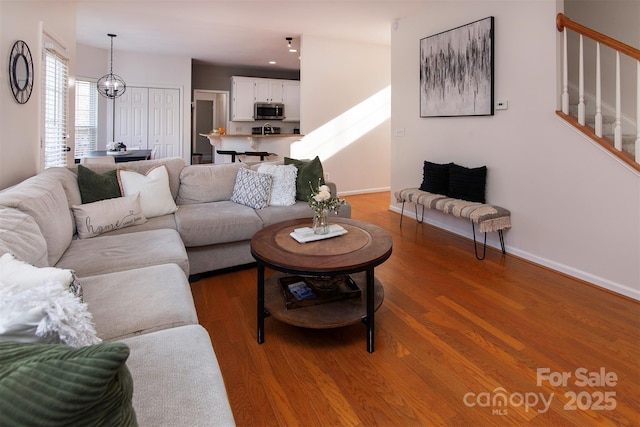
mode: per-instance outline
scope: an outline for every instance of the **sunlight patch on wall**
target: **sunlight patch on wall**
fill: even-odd
[[[346,111],[335,118],[306,135],[300,140],[291,145],[291,157],[301,159],[311,159],[318,155],[321,161],[325,161],[390,118],[391,106],[391,85],[387,87]]]

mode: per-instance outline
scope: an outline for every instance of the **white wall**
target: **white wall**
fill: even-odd
[[[301,78],[301,132],[306,136],[291,148],[291,157],[310,158],[319,155],[330,181],[335,182],[341,194],[387,190],[390,184],[389,142],[390,86],[390,51],[388,46],[355,43],[304,35],[302,39]]]
[[[41,39],[40,21],[46,30],[65,42],[70,57],[69,73],[72,77],[75,72],[75,5],[69,2],[27,1],[0,1],[0,47],[2,62],[0,72],[0,189],[14,184],[30,176],[34,175],[39,171],[40,157],[39,141],[40,131],[40,108],[41,87],[40,80],[41,54],[40,37]],[[33,91],[31,97],[26,104],[17,104],[10,91],[7,62],[10,50],[16,40],[24,40],[29,47],[33,58],[35,75]],[[72,116],[75,110],[75,89],[70,84],[69,103],[69,111]],[[69,128],[69,133],[73,139],[73,129]]]
[[[114,41],[113,64],[113,73],[122,77],[128,86],[148,87],[180,89],[182,98],[181,109],[182,116],[181,157],[190,164],[191,157],[191,59],[187,57],[180,57],[127,52],[118,50],[118,43],[126,44],[126,37],[118,36]],[[109,55],[111,51],[82,45],[78,52],[78,75],[88,77],[99,78],[108,72]],[[111,101],[105,102],[104,98],[98,108],[107,115],[100,114],[100,119],[99,133],[106,136],[106,128],[110,122]],[[100,145],[104,145],[104,139]]]
[[[552,0],[512,1],[430,2],[424,13],[400,19],[398,31],[392,32],[392,103],[391,134],[395,136],[395,129],[404,129],[406,137],[391,137],[391,191],[419,186],[422,178],[422,161],[427,160],[439,163],[454,162],[469,167],[488,166],[487,201],[511,209],[513,228],[505,233],[508,252],[640,300],[640,179],[638,175],[560,121],[554,113],[558,106],[556,48],[558,37],[555,27],[556,2]],[[419,118],[419,39],[483,18],[495,16],[495,97],[509,101],[509,109],[489,117]],[[428,221],[465,236],[472,235],[468,222],[429,211]],[[399,212],[400,207],[391,196],[391,208]],[[498,246],[496,236],[490,236],[490,244]]]

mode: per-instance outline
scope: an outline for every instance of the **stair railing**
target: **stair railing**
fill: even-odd
[[[569,118],[569,96],[568,73],[567,31],[563,31],[566,28],[579,34],[579,76],[578,89],[579,93],[577,122],[584,132],[586,128],[585,121],[584,82],[584,67],[583,36],[596,42],[596,96],[595,133],[596,139],[603,143],[602,118],[601,80],[600,46],[604,45],[615,50],[616,54],[615,110],[613,153],[638,170],[640,169],[640,50],[612,38],[580,24],[572,21],[563,14],[559,13],[556,20],[556,26],[559,32],[564,32],[563,45],[562,94],[561,100],[562,116]],[[636,131],[635,150],[635,160],[622,151],[621,98],[620,57],[621,53],[637,61]],[[605,148],[609,148],[610,144],[604,143]]]

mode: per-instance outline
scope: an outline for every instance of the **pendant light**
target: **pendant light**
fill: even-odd
[[[97,83],[97,91],[103,96],[110,99],[116,98],[122,95],[126,90],[126,84],[120,76],[113,74],[112,67],[113,69],[113,38],[117,36],[114,34],[107,34],[111,39],[110,73],[100,78]]]

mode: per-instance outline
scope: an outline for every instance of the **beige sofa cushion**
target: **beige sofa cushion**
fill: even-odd
[[[43,235],[34,219],[30,216],[16,209],[10,208],[0,208],[0,255],[6,253],[10,253],[14,255],[19,259],[38,267],[44,267],[48,266],[47,245]]]
[[[235,421],[230,407],[222,374],[207,331],[200,325],[188,325],[135,336],[121,341],[130,347],[130,356],[126,363],[134,381],[133,403],[139,426],[235,426]]]
[[[180,266],[188,277],[189,267],[187,254],[179,235],[175,230],[167,229],[162,229],[115,235],[103,235],[88,239],[75,239],[55,267],[74,269],[78,277],[90,276],[143,267],[170,263],[174,263]]]
[[[180,187],[178,192],[177,203],[179,205],[213,202],[217,201],[230,200],[233,191],[238,169],[243,167],[241,163],[232,163],[228,164],[204,165],[185,166],[180,175]]]
[[[263,227],[261,220],[254,209],[228,201],[220,201],[213,203],[182,205],[175,214],[177,228],[186,247],[192,247],[247,240]]]
[[[127,337],[188,324],[197,324],[198,320],[189,284],[183,270],[175,264],[166,264],[137,269],[81,278],[84,301],[92,314],[98,336],[105,341],[119,340]]]
[[[49,266],[55,265],[70,244],[74,231],[74,223],[65,192],[60,181],[48,181],[42,176],[37,175],[24,181],[9,191],[0,193],[0,206],[13,207],[33,217],[39,228],[47,244]]]

